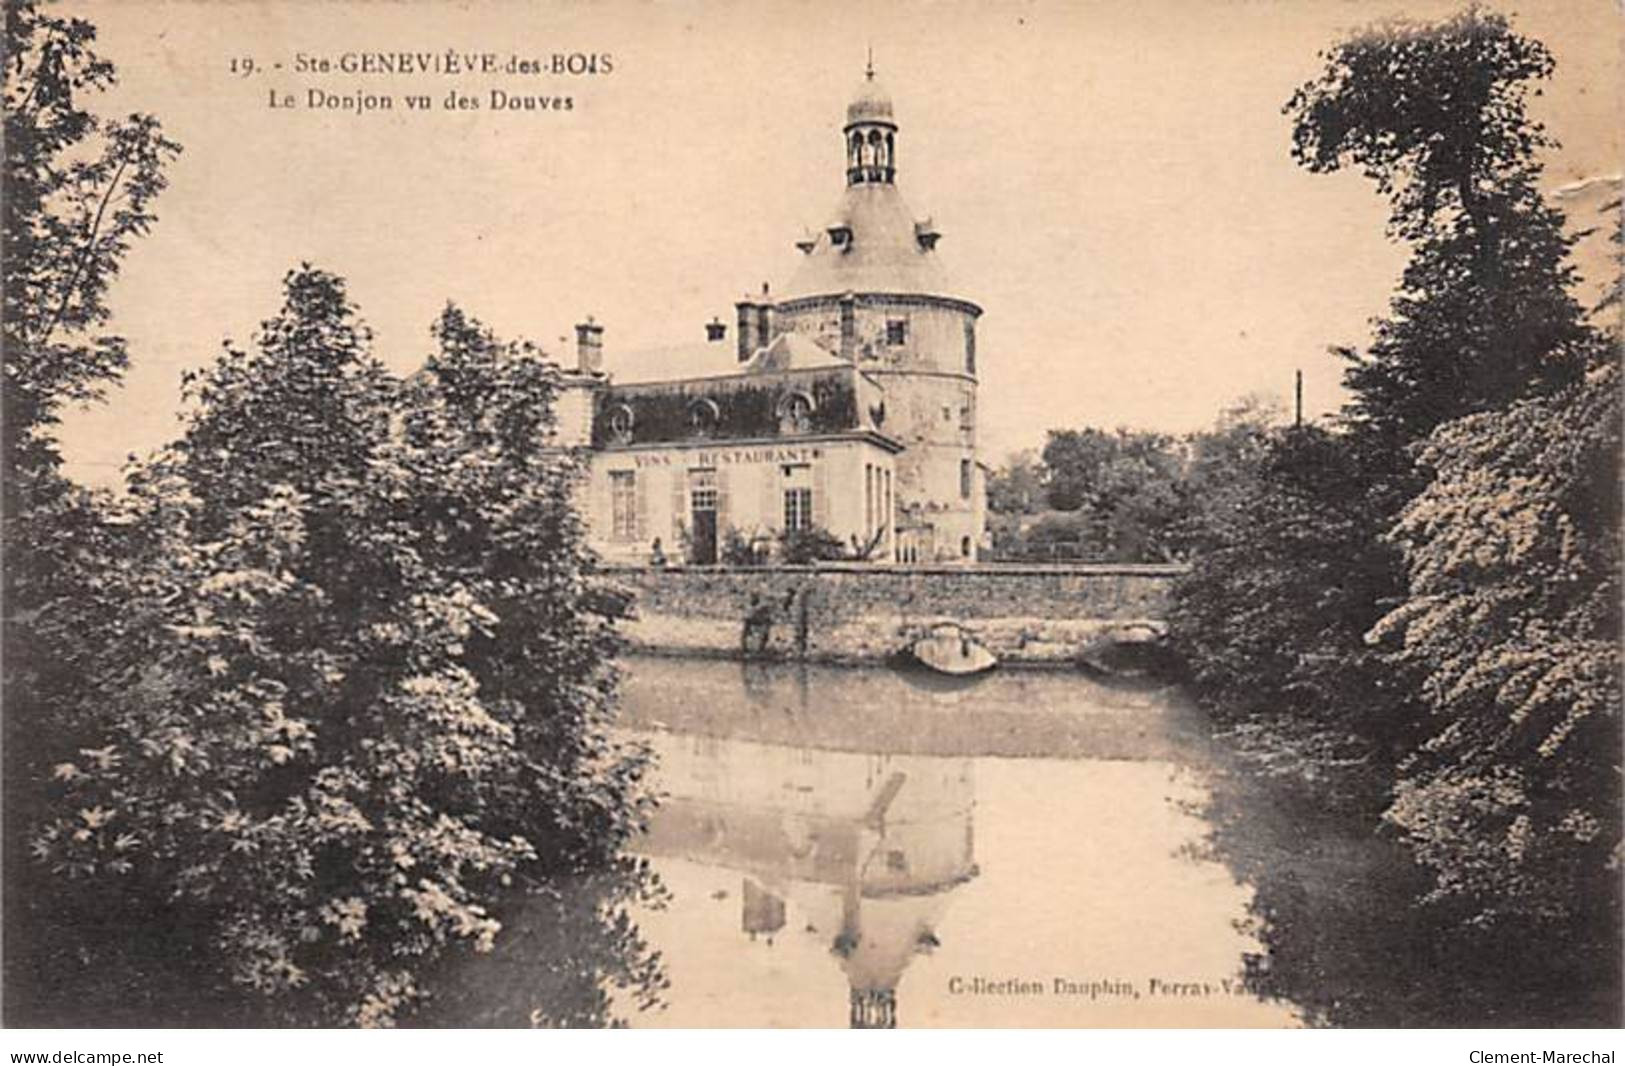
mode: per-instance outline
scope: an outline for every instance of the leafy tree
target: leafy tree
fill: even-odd
[[[1443,422],[1571,382],[1596,343],[1567,289],[1573,280],[1561,216],[1539,197],[1537,150],[1551,143],[1524,108],[1529,81],[1549,77],[1554,64],[1544,46],[1515,34],[1504,17],[1475,7],[1437,24],[1386,21],[1354,35],[1325,53],[1325,70],[1289,99],[1295,159],[1315,173],[1357,166],[1390,201],[1390,235],[1413,244],[1413,258],[1368,352],[1350,357],[1342,434],[1287,433],[1242,509],[1246,521],[1212,525],[1205,559],[1181,596],[1191,651],[1201,659],[1196,672],[1223,698],[1246,699],[1243,678],[1249,666],[1260,670],[1261,692],[1299,715],[1302,693],[1319,693],[1317,716],[1336,708],[1345,727],[1380,741],[1376,748],[1397,755],[1398,723],[1416,710],[1400,664],[1386,681],[1362,635],[1406,592],[1400,555],[1380,538],[1399,511],[1428,481],[1409,448]]]
[[[1112,435],[1102,430],[1089,428],[1081,430],[1053,430],[1049,432],[1042,454],[1046,499],[1050,508],[1061,511],[1076,511],[1093,502],[1100,471],[1117,452],[1116,441]]]
[[[29,880],[23,844],[50,766],[40,753],[85,706],[86,672],[101,650],[98,618],[118,618],[106,570],[121,555],[122,536],[104,522],[103,501],[64,478],[53,432],[66,406],[99,400],[128,362],[124,339],[100,332],[108,325],[107,292],[132,241],[151,227],[153,201],[165,186],[164,169],[180,150],[148,115],[111,122],[95,115],[84,101],[115,83],[115,67],[93,51],[95,28],[86,21],[45,15],[33,0],[5,4],[3,194],[0,198],[0,267],[3,271],[3,383],[0,387],[0,538],[4,552],[4,834],[10,901],[29,900],[30,907],[6,906],[7,1009],[17,1000],[17,990],[34,987],[26,968],[50,951],[62,951],[34,903],[49,903],[49,892]],[[86,921],[117,917],[117,908],[105,907]]]
[[[1396,658],[1422,673],[1421,692],[1434,716],[1435,733],[1405,768],[1389,815],[1436,877],[1435,898],[1452,900],[1477,922],[1517,916],[1567,923],[1574,934],[1612,925],[1600,942],[1617,962],[1620,819],[1620,447],[1619,368],[1608,360],[1570,390],[1446,424],[1429,437],[1423,458],[1437,475],[1404,512],[1392,535],[1405,552],[1411,594],[1376,626],[1373,636],[1397,645]]]
[[[1170,559],[1181,553],[1176,531],[1185,516],[1187,501],[1185,461],[1181,449],[1166,435],[1120,429],[1114,433],[1093,429],[1051,431],[1043,453],[1045,482],[1049,505],[1062,512],[1078,512],[1085,520],[1076,527],[1086,535],[1079,551],[1088,557],[1130,561]]]
[[[1395,595],[1393,551],[1372,535],[1362,472],[1341,438],[1323,429],[1307,425],[1276,432],[1262,450],[1254,477],[1231,486],[1228,501],[1205,512],[1196,528],[1192,571],[1178,583],[1170,621],[1177,643],[1191,665],[1194,682],[1219,717],[1233,721],[1251,717],[1301,723],[1298,736],[1316,750],[1340,752],[1337,758],[1390,766],[1411,740],[1413,713],[1402,679],[1362,637]],[[1325,772],[1306,765],[1312,776]]]
[[[1284,108],[1294,118],[1293,153],[1298,162],[1317,174],[1357,166],[1390,201],[1389,234],[1414,245],[1413,258],[1367,353],[1343,352],[1351,363],[1345,379],[1354,397],[1346,413],[1359,445],[1398,473],[1384,501],[1392,511],[1413,488],[1400,450],[1444,421],[1574,381],[1584,365],[1589,336],[1569,288],[1574,280],[1562,214],[1541,199],[1539,151],[1555,144],[1525,110],[1530,83],[1550,77],[1556,64],[1544,45],[1514,32],[1505,16],[1474,6],[1438,24],[1385,21],[1331,48],[1321,76],[1299,88]]]
[[[1368,352],[1348,354],[1351,399],[1336,433],[1308,427],[1279,434],[1235,507],[1211,514],[1205,548],[1179,593],[1174,625],[1216,714],[1239,719],[1321,794],[1327,765],[1356,764],[1371,772],[1366,794],[1434,878],[1428,911],[1411,925],[1438,959],[1478,967],[1542,946],[1541,983],[1575,959],[1574,973],[1618,972],[1618,356],[1590,329],[1569,290],[1574,281],[1562,216],[1540,199],[1537,151],[1551,142],[1524,110],[1529,84],[1553,72],[1546,48],[1514,33],[1503,17],[1475,7],[1437,24],[1381,23],[1330,50],[1323,74],[1293,95],[1294,156],[1316,173],[1356,166],[1390,199],[1390,235],[1411,243],[1414,255]]]
[[[407,385],[396,388],[369,354],[367,336],[337,277],[306,267],[289,274],[283,311],[263,324],[252,352],[231,348],[188,389],[194,403],[183,439],[137,471],[123,516],[131,557],[93,674],[95,702],[59,755],[54,813],[33,839],[37,856],[87,909],[111,893],[169,901],[149,918],[203,953],[272,1020],[393,1024],[422,998],[424,972],[446,955],[492,949],[510,896],[595,870],[617,873],[622,902],[651,888],[646,869],[619,852],[642,818],[644,755],[611,738],[616,638],[608,598],[594,586],[572,501],[574,460],[548,443],[556,372],[524,347],[503,344],[452,307],[436,323],[437,352]]]
[[[5,6],[5,195],[0,210],[4,247],[4,441],[8,514],[15,514],[32,480],[55,468],[57,460],[48,435],[64,405],[98,399],[126,368],[128,356],[123,338],[93,332],[109,322],[105,295],[132,240],[146,233],[154,219],[151,202],[165,186],[163,168],[180,151],[150,115],[109,122],[84,109],[78,94],[104,90],[115,82],[114,66],[91,51],[96,29],[87,21],[43,15],[34,0],[18,0]]]
[[[1044,469],[1037,454],[1029,449],[1010,455],[1004,464],[988,478],[987,497],[989,510],[1003,514],[1031,514],[1037,511],[1045,497],[1043,482]]]

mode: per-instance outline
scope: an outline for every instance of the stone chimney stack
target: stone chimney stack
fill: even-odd
[[[737,360],[742,363],[748,361],[759,346],[757,316],[757,304],[747,299],[736,304],[738,314],[737,323]]]
[[[602,370],[604,326],[595,322],[590,314],[584,322],[576,325],[578,370],[583,373],[598,373]]]
[[[775,306],[770,296],[769,284],[765,282],[762,285],[762,301],[758,306],[759,323],[758,336],[758,346],[767,346],[774,340],[773,321]]]
[[[712,320],[705,325],[706,334],[708,342],[721,342],[725,337],[727,326],[718,318],[714,316]]]
[[[847,362],[856,362],[855,296],[850,291],[841,297],[839,306],[840,324],[840,357]]]

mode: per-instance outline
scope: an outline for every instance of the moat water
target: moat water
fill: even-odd
[[[607,922],[585,946],[549,937],[525,939],[467,972],[468,1008],[443,1001],[453,1025],[620,1020],[635,1026],[845,1026],[854,1020],[903,1026],[1279,1026],[1299,1023],[1293,1004],[1250,994],[1243,985],[1247,959],[1260,953],[1249,908],[1253,890],[1212,855],[1207,801],[1216,758],[1200,721],[1175,688],[1110,688],[1069,672],[997,672],[963,687],[891,671],[635,657],[624,685],[624,729],[657,755],[661,807],[634,850],[647,859],[666,890],[660,904],[632,904],[627,913],[636,929]],[[635,980],[618,988],[593,950],[640,949],[663,977],[656,1007],[641,1009]],[[574,1011],[554,1011],[545,1000],[562,951],[581,976]]]

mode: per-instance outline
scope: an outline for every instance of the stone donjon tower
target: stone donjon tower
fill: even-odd
[[[883,431],[905,445],[896,469],[897,559],[907,562],[975,560],[984,523],[985,488],[977,458],[977,372],[976,325],[982,308],[954,294],[935,252],[941,234],[930,220],[913,217],[897,189],[899,128],[890,98],[875,79],[872,65],[847,111],[843,134],[845,190],[825,228],[796,242],[805,259],[779,300],[747,300],[739,305],[740,321],[758,326],[751,342],[764,345],[780,333],[796,331],[855,364],[885,387]]]

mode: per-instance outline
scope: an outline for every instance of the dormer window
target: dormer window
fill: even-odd
[[[811,419],[814,408],[812,398],[805,393],[797,391],[787,396],[781,401],[778,410],[779,432],[783,434],[803,434],[811,431],[812,425]]]
[[[634,419],[634,413],[632,408],[625,404],[619,404],[610,411],[609,421],[612,437],[618,443],[630,443],[633,437]]]
[[[926,219],[915,223],[915,236],[918,246],[924,251],[931,251],[935,246],[941,235],[930,219]]]
[[[886,327],[886,345],[895,347],[905,345],[908,339],[908,322],[904,319],[888,320]]]
[[[853,238],[853,234],[850,226],[843,222],[829,227],[827,231],[833,246],[843,249],[850,247]]]
[[[709,437],[714,433],[720,420],[720,412],[715,402],[707,398],[700,398],[690,404],[688,409],[690,433],[698,437]]]

